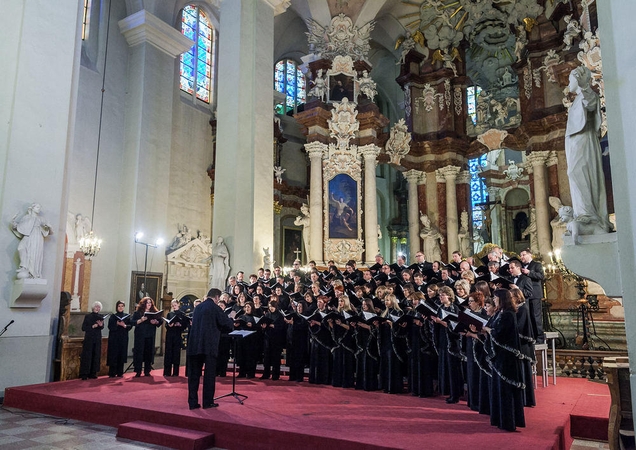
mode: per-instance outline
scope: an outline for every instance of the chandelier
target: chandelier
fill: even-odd
[[[93,257],[100,251],[101,247],[102,240],[95,236],[93,231],[91,230],[88,235],[81,238],[79,243],[80,245],[80,249],[84,254],[87,259],[91,259]]]

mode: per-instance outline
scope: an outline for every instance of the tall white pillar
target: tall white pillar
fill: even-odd
[[[310,142],[304,146],[310,159],[310,250],[309,259],[319,263],[323,263],[323,211],[322,198],[323,194],[322,189],[322,161],[324,153],[328,147],[324,144],[319,142]]]
[[[80,63],[81,39],[79,33],[81,26],[79,2],[62,2],[12,1],[2,3],[3,20],[0,33],[2,67],[0,81],[0,170],[2,181],[0,185],[0,244],[4,252],[0,262],[0,328],[14,321],[0,340],[0,393],[7,387],[52,381],[52,365],[62,282],[68,193],[68,160],[72,152]],[[41,215],[51,227],[52,234],[44,239],[42,277],[46,281],[40,293],[43,297],[30,308],[11,307],[10,302],[18,265],[17,249],[19,240],[11,231],[9,225],[16,214],[24,215],[30,203],[41,203]]]
[[[530,162],[534,176],[533,178],[534,196],[536,216],[537,235],[539,251],[541,255],[546,256],[551,250],[551,236],[547,182],[547,171],[546,162],[550,156],[550,151],[536,151],[527,156],[527,161]]]
[[[414,261],[416,253],[421,250],[419,217],[418,184],[422,183],[424,176],[424,172],[412,169],[403,174],[408,183],[408,213],[410,261]]]
[[[373,264],[375,260],[375,256],[379,251],[378,235],[377,231],[378,225],[376,182],[376,159],[380,152],[380,148],[372,143],[363,147],[358,148],[359,152],[363,155],[364,161],[364,218],[365,228],[364,232],[365,240],[365,254],[367,264]]]
[[[447,166],[437,170],[437,173],[444,178],[446,186],[446,219],[447,241],[447,261],[451,261],[453,252],[460,249],[458,234],[459,227],[457,205],[456,184],[456,180],[461,168],[457,166]]]
[[[130,239],[120,239],[118,251],[119,258],[116,271],[116,285],[129,285],[131,270],[144,270],[145,248],[134,243],[133,236],[140,231],[144,233],[143,241],[148,242],[167,237],[169,231],[165,228],[168,211],[170,167],[172,135],[172,107],[175,87],[174,66],[176,57],[190,48],[194,44],[173,27],[145,10],[141,10],[119,21],[118,25],[130,48],[124,135],[124,171],[122,192],[131,193],[121,197],[121,229]],[[164,266],[163,258],[148,258],[147,272],[163,272]],[[157,253],[161,254],[163,249],[156,249]],[[141,268],[135,261],[142,261]]]
[[[274,16],[285,9],[285,0],[234,0],[221,2],[221,29],[219,35],[218,116],[217,152],[216,156],[214,217],[212,242],[219,236],[224,238],[230,254],[231,270],[254,270],[261,265],[263,248],[273,248],[274,211],[273,206],[273,56]]]

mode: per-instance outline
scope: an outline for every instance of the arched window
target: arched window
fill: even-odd
[[[297,63],[289,58],[278,62],[275,67],[274,87],[276,91],[283,93],[286,95],[285,104],[279,103],[275,108],[277,114],[285,114],[291,111],[296,113],[298,105],[305,103],[306,99],[306,81],[303,73],[298,67]]]
[[[215,31],[204,11],[197,6],[189,5],[184,7],[182,12],[181,33],[195,42],[191,49],[180,56],[180,87],[182,91],[189,93],[205,103],[211,103],[212,97],[211,81],[214,73]]]
[[[487,153],[479,157],[471,159],[468,162],[469,172],[471,177],[470,184],[470,195],[472,218],[473,230],[482,230],[485,213],[485,208],[488,208],[485,204],[488,200],[488,194],[484,180],[481,176],[481,167],[485,166],[487,162]]]

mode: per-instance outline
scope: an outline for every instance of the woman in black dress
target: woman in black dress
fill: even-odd
[[[258,361],[260,357],[260,351],[262,340],[262,331],[257,326],[256,321],[253,315],[253,303],[247,302],[244,308],[244,313],[235,320],[235,329],[254,331],[254,333],[239,339],[236,347],[237,349],[236,361],[240,369],[237,377],[254,378]]]
[[[395,296],[389,293],[384,296],[385,308],[381,315],[382,317],[388,319],[383,321],[379,325],[380,359],[380,375],[382,387],[385,393],[396,394],[403,392],[403,366],[406,362],[406,345],[405,338],[399,334],[401,330],[394,330],[392,317],[399,317],[403,315],[402,311]]]
[[[89,378],[95,379],[100,369],[101,347],[101,331],[104,327],[104,319],[100,312],[103,305],[99,302],[95,302],[92,308],[92,312],[85,316],[82,326],[82,330],[85,334],[82,349],[79,375],[83,381]]]
[[[379,362],[378,333],[378,328],[367,321],[367,316],[375,316],[376,314],[372,300],[367,298],[362,301],[360,316],[363,320],[357,323],[353,322],[352,325],[355,325],[355,339],[357,348],[355,356],[356,360],[356,383],[355,388],[367,391],[374,391],[378,389]]]
[[[131,319],[131,324],[135,326],[134,337],[133,362],[135,373],[135,377],[140,377],[143,365],[144,376],[149,376],[152,368],[155,346],[155,341],[156,329],[161,326],[162,320],[149,315],[151,313],[157,313],[158,311],[154,304],[153,298],[148,297],[144,297],[140,301],[136,310]]]
[[[167,377],[172,376],[179,376],[180,359],[182,343],[182,333],[190,326],[190,319],[186,317],[184,313],[179,309],[180,305],[178,300],[172,300],[171,304],[172,310],[168,314],[166,318],[166,333],[164,359],[164,370],[163,375]]]
[[[295,311],[298,315],[293,315],[289,318],[284,320],[287,324],[287,331],[286,362],[289,368],[289,381],[293,381],[302,382],[304,378],[304,370],[305,366],[308,361],[309,347],[309,327],[308,322],[300,315],[306,315],[305,311],[307,307],[305,301],[301,301],[296,304]]]
[[[119,300],[116,304],[116,313],[111,315],[108,322],[109,335],[108,340],[107,363],[109,367],[109,377],[122,377],[124,372],[124,366],[127,361],[128,343],[128,334],[131,328],[129,314],[124,313],[125,303]]]
[[[522,380],[525,385],[524,394],[524,404],[527,408],[536,406],[533,378],[533,367],[536,362],[534,348],[535,341],[532,328],[529,308],[522,291],[515,285],[511,285],[510,293],[517,308],[516,316],[520,342],[520,350],[523,355],[522,364]]]
[[[272,380],[277,381],[280,377],[280,366],[282,354],[286,339],[286,326],[283,315],[279,309],[279,302],[271,299],[268,305],[269,310],[266,316],[272,322],[268,324],[263,324],[262,328],[264,333],[264,369],[261,379],[269,379],[271,374]]]
[[[331,384],[332,364],[331,352],[335,345],[328,327],[322,320],[317,320],[315,313],[328,314],[327,305],[330,299],[325,296],[320,296],[317,301],[317,310],[314,314],[313,318],[309,320],[310,342],[310,363],[309,382],[313,384]]]
[[[422,292],[417,291],[409,297],[411,304],[411,310],[407,313],[413,317],[410,327],[407,327],[410,351],[408,358],[409,362],[408,369],[409,388],[412,395],[422,397],[429,397],[434,395],[434,387],[433,380],[436,378],[432,369],[436,367],[436,360],[437,358],[433,341],[433,336],[432,329],[429,322],[420,314],[416,310],[417,306],[426,299]]]
[[[519,338],[516,320],[516,307],[508,290],[498,289],[494,291],[493,298],[497,309],[490,326],[483,329],[489,336],[488,348],[492,374],[490,412],[491,424],[507,431],[515,431],[517,427],[525,427],[523,392],[524,386],[522,379],[521,357]]]
[[[354,329],[346,322],[345,318],[353,316],[357,313],[352,307],[348,296],[342,295],[338,300],[338,307],[337,311],[343,318],[329,322],[329,326],[332,334],[332,338],[337,345],[332,352],[333,364],[332,386],[337,387],[349,388],[354,387],[355,361],[355,354],[356,348],[354,334]]]
[[[489,376],[480,369],[489,367],[485,360],[485,355],[482,342],[477,340],[480,338],[475,333],[476,329],[470,328],[474,331],[466,333],[467,337],[466,342],[466,356],[467,360],[466,365],[466,380],[468,389],[467,406],[475,411],[480,411],[480,398],[484,398],[484,401],[489,402],[488,380],[482,378]],[[476,291],[469,294],[467,301],[468,306],[472,312],[486,319],[488,318],[484,309],[484,294]],[[480,389],[486,389],[482,393]]]
[[[439,339],[437,348],[439,353],[438,370],[439,391],[444,395],[449,395],[446,400],[447,403],[458,403],[463,391],[462,361],[466,357],[461,353],[460,344],[460,335],[450,330],[446,321],[442,320],[444,311],[454,314],[458,314],[459,309],[454,302],[454,295],[453,291],[450,287],[444,286],[439,289],[438,294],[441,304],[440,310],[437,317],[433,317],[433,320],[440,325]]]

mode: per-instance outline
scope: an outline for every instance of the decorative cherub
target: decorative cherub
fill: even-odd
[[[402,45],[402,50],[399,61],[395,65],[400,65],[404,63],[406,55],[419,44],[421,47],[425,47],[425,40],[424,36],[421,31],[417,30],[414,34],[407,30],[405,35],[398,38],[395,45],[395,51]]]

